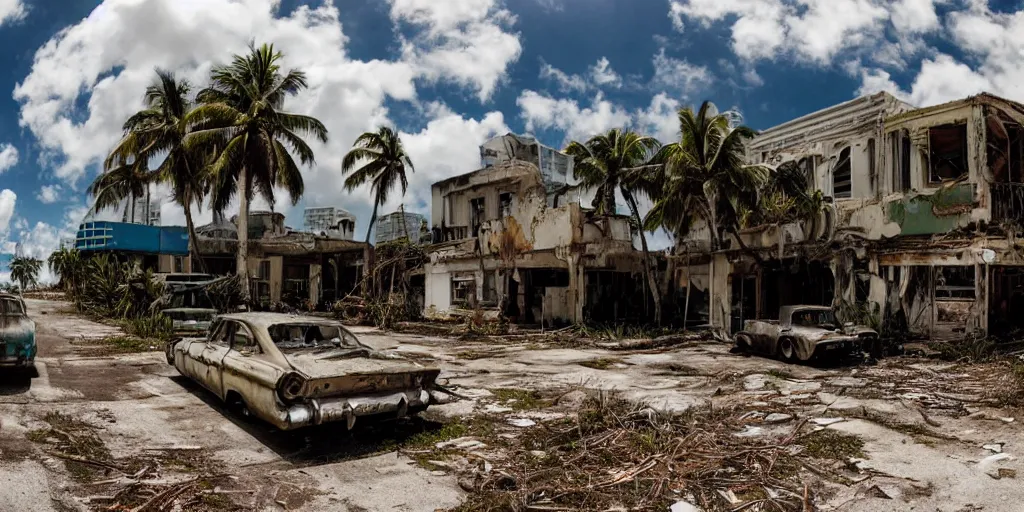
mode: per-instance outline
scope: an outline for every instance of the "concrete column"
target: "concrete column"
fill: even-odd
[[[580,261],[580,256],[577,254],[571,254],[568,259],[569,284],[568,293],[568,305],[570,312],[570,318],[574,324],[581,324],[584,320],[584,315],[583,310],[586,299],[586,291],[585,268]]]
[[[309,301],[314,305],[319,304],[321,297],[322,265],[319,263],[310,264],[309,291]]]
[[[709,291],[710,301],[709,308],[710,322],[712,326],[729,331],[731,322],[730,283],[729,279],[732,269],[732,265],[725,254],[714,254],[709,265],[710,274],[709,279]]]

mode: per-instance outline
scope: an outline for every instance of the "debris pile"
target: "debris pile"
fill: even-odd
[[[251,494],[253,491],[231,489],[237,478],[217,471],[202,448],[197,446],[172,446],[146,449],[130,457],[115,458],[96,433],[96,426],[60,413],[50,412],[43,419],[50,426],[29,432],[29,439],[44,446],[44,453],[63,462],[69,477],[78,484],[78,501],[91,510],[149,512],[172,510],[227,510],[235,508],[230,496],[239,493]]]
[[[815,478],[803,469],[819,472],[797,435],[806,422],[787,428],[781,436],[740,436],[744,423],[744,409],[693,408],[682,414],[669,415],[616,398],[602,397],[588,398],[576,414],[519,429],[515,435],[503,435],[498,427],[487,441],[501,448],[502,455],[474,445],[468,464],[450,464],[452,453],[432,453],[435,465],[462,471],[463,487],[475,494],[458,511],[505,510],[665,510],[682,501],[705,511],[724,510],[811,510],[812,490],[805,482]]]

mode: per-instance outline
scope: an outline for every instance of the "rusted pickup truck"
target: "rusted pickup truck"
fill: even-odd
[[[7,367],[22,370],[28,370],[34,368],[34,361],[37,351],[35,336],[35,323],[28,317],[25,303],[19,296],[10,294],[0,293],[0,367]]]
[[[270,313],[240,313],[217,316],[206,338],[171,340],[166,349],[167,360],[183,375],[196,381],[245,416],[255,416],[283,430],[338,421],[351,429],[358,417],[396,418],[411,415],[423,410],[435,400],[435,381],[440,371],[369,347],[338,322],[322,318]]]
[[[751,351],[782,359],[788,362],[804,361],[827,354],[844,355],[862,351],[868,345],[876,341],[878,336],[875,331],[867,327],[850,324],[842,325],[838,322],[833,310],[829,307],[800,305],[780,307],[779,320],[749,320],[745,322],[744,329],[735,335],[735,342],[738,349]]]

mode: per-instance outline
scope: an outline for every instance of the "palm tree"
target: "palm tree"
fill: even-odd
[[[621,192],[629,208],[634,221],[638,227],[644,262],[643,271],[654,303],[656,323],[661,323],[661,298],[655,277],[651,271],[648,247],[635,194],[645,192],[641,187],[635,186],[639,181],[635,170],[647,164],[661,145],[655,138],[640,135],[630,130],[612,129],[607,133],[594,136],[585,143],[571,142],[565,152],[574,158],[573,176],[586,187],[597,191],[593,205],[598,213],[610,215],[616,212],[616,189]]]
[[[404,197],[408,187],[407,172],[415,172],[414,167],[396,131],[390,127],[382,126],[375,132],[367,132],[360,135],[353,144],[353,148],[344,156],[342,164],[342,175],[349,174],[344,183],[345,189],[350,192],[368,182],[371,183],[371,193],[375,202],[366,234],[366,243],[370,242],[370,235],[377,218],[377,212],[380,205],[386,202],[391,190],[398,184]],[[363,164],[356,169],[358,163]]]
[[[72,292],[78,289],[79,276],[82,271],[81,266],[82,260],[79,253],[76,249],[62,248],[53,252],[48,258],[47,263],[52,273],[58,276],[59,280],[58,285],[63,288],[66,292]]]
[[[745,143],[757,133],[745,126],[732,126],[728,115],[719,113],[712,103],[705,101],[696,114],[691,107],[682,108],[678,113],[681,129],[680,141],[663,146],[653,160],[660,165],[648,176],[647,184],[658,184],[651,192],[656,202],[644,222],[647,229],[666,228],[678,239],[687,233],[696,219],[703,219],[710,228],[712,249],[721,248],[721,231],[727,231],[735,235],[739,228],[739,219],[744,205],[757,205],[761,189],[770,181],[771,169],[761,165],[749,165],[745,163]]]
[[[210,148],[186,148],[185,139],[190,130],[185,118],[194,106],[190,97],[191,85],[187,80],[178,81],[172,73],[157,69],[157,79],[146,90],[144,97],[146,108],[131,116],[124,124],[125,136],[108,157],[105,164],[108,168],[123,164],[133,159],[148,159],[155,155],[164,155],[164,160],[154,172],[154,180],[170,185],[173,200],[183,208],[189,236],[189,252],[199,263],[200,268],[206,269],[196,244],[197,238],[191,210],[192,205],[201,206],[209,184],[205,170],[204,159]]]
[[[653,160],[655,167],[646,167],[641,179],[636,180],[637,186],[645,189],[656,202],[644,220],[644,227],[649,230],[665,228],[678,240],[687,234],[696,219],[703,219],[709,227],[711,248],[715,250],[721,246],[721,230],[730,231],[744,250],[743,241],[737,234],[741,217],[745,209],[755,208],[759,202],[760,188],[769,182],[770,170],[762,165],[746,165],[744,143],[756,134],[753,130],[745,126],[732,126],[730,115],[719,113],[712,103],[705,101],[696,114],[691,107],[680,109],[678,116],[680,123],[680,141],[664,145]],[[687,283],[687,297],[684,312],[684,326],[688,320],[689,292],[693,283]],[[761,260],[756,253],[751,252],[755,259]]]
[[[19,283],[20,288],[23,294],[27,290],[29,286],[35,286],[38,282],[38,276],[42,265],[42,261],[38,259],[26,257],[15,257],[9,264],[11,279]]]
[[[98,211],[115,206],[128,199],[125,209],[125,218],[131,222],[135,223],[135,206],[136,198],[147,196],[149,186],[155,179],[154,173],[148,169],[148,159],[139,154],[122,161],[118,160],[115,165],[105,168],[104,172],[99,175],[87,189],[87,193],[95,198],[91,211]]]
[[[324,144],[327,140],[327,128],[314,117],[285,112],[283,108],[285,99],[308,87],[305,74],[297,70],[282,71],[279,62],[284,56],[267,43],[258,47],[251,44],[249,54],[234,56],[230,64],[216,67],[212,70],[210,86],[200,92],[197,98],[201,104],[185,116],[186,125],[193,127],[184,144],[188,150],[215,147],[217,152],[208,169],[212,183],[212,209],[222,213],[236,193],[239,199],[239,211],[237,224],[238,248],[236,272],[241,284],[243,302],[250,301],[248,274],[248,218],[250,202],[258,193],[274,208],[274,187],[282,187],[295,205],[305,190],[301,172],[290,154],[295,153],[304,165],[315,165],[314,153],[301,135],[311,135]]]

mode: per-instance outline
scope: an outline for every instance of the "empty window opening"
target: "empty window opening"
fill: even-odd
[[[840,153],[836,164],[833,170],[833,198],[852,198],[851,162],[850,157],[851,152],[849,147],[845,147]]]
[[[473,296],[475,295],[476,283],[475,277],[471,275],[456,275],[451,278],[451,301],[452,305],[463,307],[469,305]]]
[[[511,216],[512,202],[512,193],[510,192],[500,193],[499,200],[499,211],[501,219]]]
[[[966,124],[953,124],[929,128],[929,183],[939,183],[943,181],[957,179],[968,174],[967,159],[967,129]]]
[[[496,283],[496,278],[495,271],[488,271],[484,273],[483,294],[483,302],[494,304],[498,302]]]
[[[485,209],[485,205],[484,198],[480,198],[472,199],[470,202],[470,224],[472,236],[477,236],[482,223],[484,221]]]
[[[943,267],[936,267],[935,274],[935,295],[936,299],[960,299],[973,301],[976,297],[975,274],[975,266],[945,266]]]
[[[893,191],[898,192],[905,192],[911,190],[911,155],[912,147],[909,135],[904,129],[893,134],[893,160],[894,164],[893,181]]]

